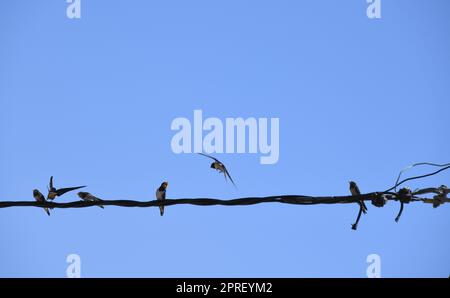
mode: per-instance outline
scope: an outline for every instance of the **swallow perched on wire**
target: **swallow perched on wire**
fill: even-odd
[[[353,230],[357,230],[357,227],[360,220],[361,216],[364,212],[365,215],[367,212],[367,208],[363,200],[359,201],[358,200],[359,208],[360,206],[357,218],[354,224],[352,224],[352,228]],[[349,182],[350,186],[350,191],[352,195],[353,196],[357,196],[361,195],[360,191],[356,183],[352,181]]]
[[[352,195],[353,196],[357,196],[361,195],[359,188],[355,182],[351,181],[349,183],[350,187],[350,191]],[[367,207],[364,202],[362,200],[358,202],[361,208],[363,213],[366,214],[367,212]]]
[[[33,195],[34,199],[38,202],[46,202],[46,200],[44,196],[39,190],[35,189],[33,191]],[[48,208],[44,208],[45,212],[50,216],[50,210],[49,212]]]
[[[227,169],[223,163],[217,159],[209,155],[201,153],[197,153],[213,160],[214,160],[210,167],[216,170],[220,172],[218,173],[223,173],[225,178],[225,180],[227,180],[227,176],[235,187],[237,187],[236,186]]]
[[[166,198],[166,190],[168,186],[168,182],[163,182],[160,186],[156,191],[156,196],[157,200],[165,200]],[[163,216],[164,214],[164,206],[159,206],[160,211],[160,215]]]
[[[87,201],[93,201],[91,202],[98,201],[102,201],[102,200],[95,196],[87,192],[78,192],[78,195],[82,200]],[[100,205],[97,206],[103,209],[104,209],[104,206]]]
[[[56,189],[53,184],[53,176],[51,176],[49,184],[49,188],[47,198],[49,200],[53,200],[58,196],[60,196],[70,191],[86,187],[87,186],[80,186],[76,187],[64,188]]]

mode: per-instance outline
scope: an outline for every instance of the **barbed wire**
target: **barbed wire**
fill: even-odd
[[[100,199],[97,201],[84,201],[82,200],[64,203],[60,203],[52,201],[0,201],[0,208],[19,207],[33,207],[54,209],[57,208],[65,209],[70,208],[81,208],[97,206],[141,207],[139,208],[180,205],[211,206],[215,205],[228,206],[245,206],[266,203],[278,203],[298,205],[341,204],[351,204],[358,203],[362,201],[369,201],[376,207],[382,207],[389,201],[396,201],[400,202],[400,209],[395,219],[398,223],[404,209],[404,205],[413,202],[420,202],[431,204],[435,208],[445,203],[450,202],[448,196],[450,189],[443,185],[436,187],[430,187],[419,189],[412,191],[408,188],[404,187],[397,191],[391,191],[407,181],[420,179],[437,174],[450,168],[450,164],[441,165],[428,163],[419,163],[406,168],[401,171],[394,186],[387,190],[380,192],[374,192],[358,195],[336,196],[317,196],[295,195],[280,195],[261,197],[247,197],[232,199],[204,198],[176,198],[161,200],[142,201],[130,200],[116,200]],[[413,177],[405,179],[399,182],[401,174],[407,169],[423,164],[434,165],[442,168],[437,171],[427,174]],[[356,221],[352,225],[352,229],[356,230],[362,214],[362,208],[360,207]],[[421,197],[430,194],[434,195],[431,197]]]

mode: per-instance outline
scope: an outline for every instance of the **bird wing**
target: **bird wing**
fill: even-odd
[[[225,165],[220,161],[218,159],[206,154],[202,153],[197,153],[199,154],[214,160],[222,165],[224,169],[225,179],[227,176],[236,188],[236,185],[233,180],[228,171]]]
[[[93,200],[91,201],[98,202],[103,200],[93,195],[90,195],[90,198]],[[102,205],[96,205],[102,209],[104,209],[104,206]]]
[[[355,185],[355,191],[357,195],[361,195],[361,193],[359,189],[358,185]]]
[[[45,201],[45,198],[41,192],[37,190],[36,192],[36,196],[34,196],[36,201]]]
[[[60,196],[70,191],[71,191],[82,188],[87,187],[85,186],[80,186],[78,187],[62,188],[57,190],[56,192],[57,196]]]
[[[159,188],[156,191],[156,196],[157,200],[164,200],[166,197],[166,192],[164,191],[160,191]]]
[[[221,163],[219,160],[209,155],[202,153],[197,153],[199,154],[214,160],[220,163]]]
[[[226,167],[224,167],[226,166],[222,164],[224,169],[225,175],[226,175],[225,177],[229,176],[228,177],[234,186],[236,187],[236,185],[230,175]]]
[[[86,200],[91,201],[99,201],[100,199],[93,195],[89,193],[88,193],[85,198]]]
[[[103,200],[95,196],[91,195],[93,200],[96,201],[101,201]]]
[[[50,189],[53,189],[53,176],[51,176],[50,179],[49,185]]]

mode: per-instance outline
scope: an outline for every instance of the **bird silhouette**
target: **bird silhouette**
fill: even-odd
[[[74,190],[86,187],[87,186],[83,186],[64,188],[56,189],[53,184],[53,176],[51,176],[50,179],[48,192],[47,199],[49,200],[53,200],[57,197],[61,196],[66,193]]]
[[[207,157],[215,161],[210,165],[210,167],[216,170],[220,172],[218,173],[223,173],[225,178],[225,180],[227,180],[227,176],[235,187],[236,187],[236,185],[233,180],[228,171],[225,165],[219,160],[218,159],[206,154],[201,153],[197,153],[203,156]]]

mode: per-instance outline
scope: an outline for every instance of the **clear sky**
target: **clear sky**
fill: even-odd
[[[416,161],[449,162],[450,54],[450,2],[446,0],[382,0],[382,19],[367,19],[365,0],[351,1],[246,0],[82,1],[80,19],[66,18],[66,1],[8,1],[0,2],[0,200],[31,200],[34,187],[46,193],[49,176],[54,175],[57,187],[88,185],[86,191],[107,199],[154,200],[155,190],[163,180],[169,180],[168,198],[197,197],[229,198],[283,194],[348,195],[348,180],[357,180],[362,192],[381,191],[392,185],[400,169]],[[40,208],[9,208],[0,210],[0,277],[66,277],[67,255],[80,255],[82,277],[366,277],[367,255],[378,254],[381,259],[381,274],[385,277],[448,277],[450,273],[450,206],[433,207],[420,203],[407,205],[400,223],[393,222],[400,205],[391,202],[381,209],[370,206],[357,231],[350,230],[358,211],[357,205],[294,206],[275,203],[234,207],[200,207],[184,205],[168,207],[162,218],[157,208],[127,208],[115,207],[54,210],[49,218]],[[179,116],[193,120],[194,109],[202,109],[204,117],[280,118],[280,154],[278,164],[261,165],[258,154],[216,154],[227,166],[239,189],[224,181],[222,176],[209,168],[210,160],[195,154],[173,154],[171,122]],[[412,188],[449,184],[450,172],[408,184]],[[60,202],[78,200],[75,191],[56,199]]]

